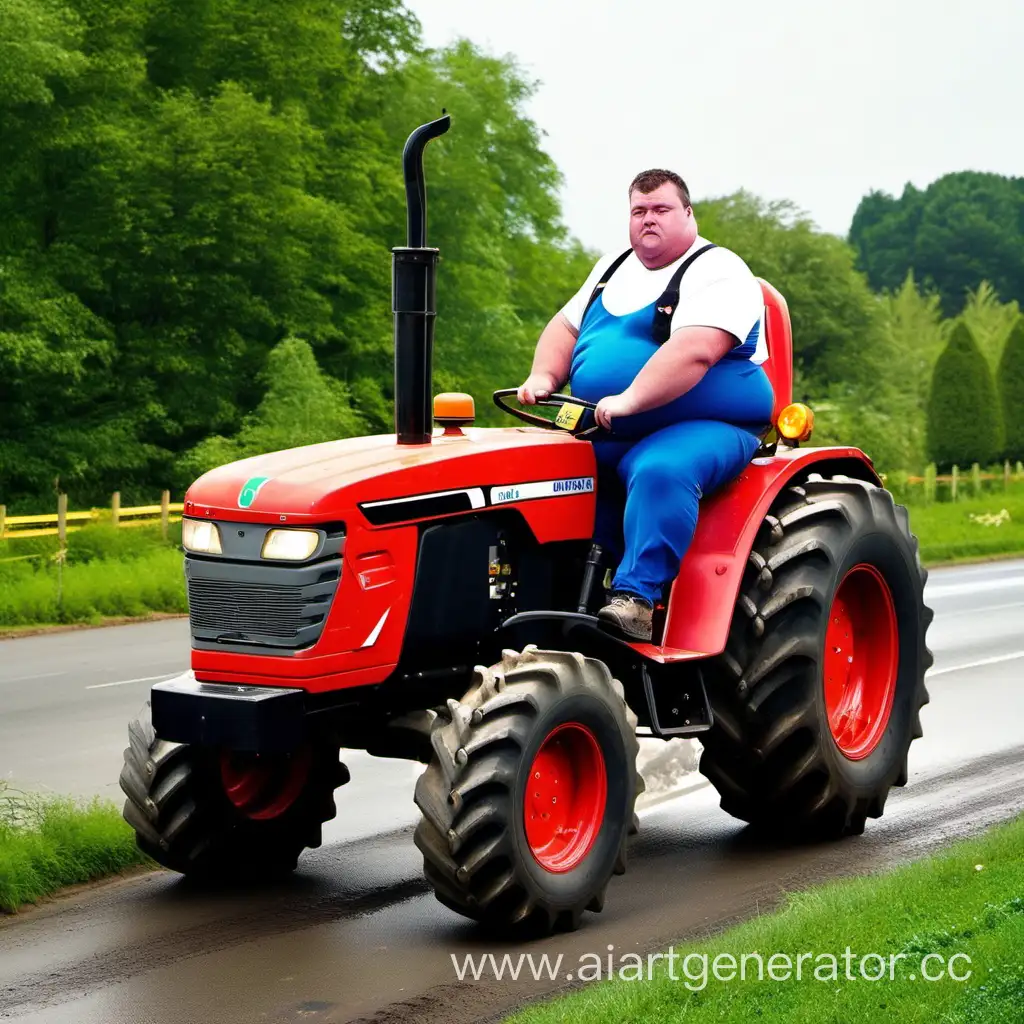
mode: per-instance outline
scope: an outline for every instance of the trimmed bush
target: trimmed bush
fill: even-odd
[[[1019,317],[1006,343],[1000,363],[998,383],[1005,431],[1005,457],[1015,461],[1024,459],[1024,317]]]
[[[975,462],[988,465],[997,458],[1002,447],[1002,425],[995,384],[989,367],[966,324],[961,320],[954,328],[948,344],[939,358],[934,371],[928,410],[928,446],[930,457],[943,469],[953,465],[968,466]]]

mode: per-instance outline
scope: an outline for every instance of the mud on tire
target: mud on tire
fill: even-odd
[[[929,701],[923,677],[933,661],[924,638],[933,613],[922,603],[926,572],[920,564],[917,541],[909,531],[908,514],[883,488],[855,478],[812,474],[802,486],[790,486],[780,495],[759,532],[743,578],[725,652],[707,669],[706,682],[715,720],[713,731],[701,737],[704,748],[699,769],[719,790],[722,809],[743,820],[784,832],[830,837],[862,833],[867,817],[881,817],[890,787],[906,784],[909,745],[921,735],[920,708]],[[864,748],[846,757],[830,727],[825,688],[825,644],[836,593],[853,568],[882,580],[890,595],[899,650],[888,722]]]
[[[279,876],[294,870],[303,848],[321,846],[321,825],[335,816],[334,790],[349,779],[346,767],[339,763],[339,745],[324,741],[311,745],[308,777],[295,799],[277,815],[263,819],[251,817],[234,805],[225,792],[218,752],[158,738],[153,727],[149,702],[129,727],[129,741],[119,782],[127,798],[122,815],[135,831],[139,847],[161,865],[183,874],[208,880],[231,879],[254,881]]]
[[[528,648],[521,653],[505,651],[502,662],[490,668],[477,667],[474,684],[461,701],[450,700],[438,713],[431,734],[434,757],[416,785],[415,800],[423,815],[414,839],[424,858],[424,872],[441,904],[500,931],[544,932],[577,927],[584,910],[601,911],[609,877],[625,870],[627,836],[637,827],[633,805],[645,786],[636,769],[636,717],[624,702],[622,688],[603,663],[577,654]],[[527,831],[527,781],[539,751],[559,726],[591,735],[600,754],[606,791],[603,817],[581,859],[567,867],[549,871],[532,851]]]

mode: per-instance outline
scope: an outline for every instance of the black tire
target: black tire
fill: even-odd
[[[802,486],[790,486],[779,496],[757,536],[741,586],[725,652],[710,665],[705,679],[716,725],[702,739],[701,772],[717,787],[722,808],[739,819],[783,833],[826,838],[863,833],[866,817],[881,817],[890,787],[906,785],[910,742],[921,735],[920,709],[929,700],[923,677],[933,661],[924,639],[933,614],[922,601],[926,577],[904,507],[895,505],[889,492],[878,486],[852,477],[811,475]],[[842,753],[829,728],[824,689],[825,636],[834,596],[849,570],[865,563],[881,576],[891,593],[899,647],[893,703],[887,726],[873,750],[855,761]]]
[[[636,829],[634,802],[645,786],[637,771],[636,717],[624,702],[622,688],[602,662],[573,653],[538,650],[530,645],[521,653],[505,651],[502,662],[490,668],[477,667],[473,686],[461,701],[450,700],[434,722],[431,735],[434,757],[416,785],[415,800],[423,815],[415,833],[415,843],[424,855],[424,872],[440,903],[495,930],[540,933],[577,927],[584,910],[601,911],[610,876],[625,872],[627,836]],[[555,728],[568,722],[585,727],[595,738],[603,759],[607,795],[603,817],[593,843],[575,866],[557,873],[544,868],[531,853],[525,825],[526,782],[537,752]]]
[[[182,874],[211,881],[229,880],[258,881],[282,876],[295,869],[299,855],[305,848],[321,846],[322,824],[335,816],[334,790],[349,779],[347,769],[339,761],[339,745],[324,741],[313,744],[308,779],[294,802],[275,819],[255,820],[235,807],[224,792],[218,751],[169,741],[156,737],[149,702],[129,727],[129,741],[119,782],[127,798],[122,815],[136,833],[138,847],[160,864]]]

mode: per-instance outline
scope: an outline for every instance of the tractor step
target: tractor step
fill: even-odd
[[[656,663],[645,663],[641,669],[652,734],[661,738],[692,736],[707,732],[713,724],[713,717],[706,693],[700,665],[692,662],[683,666],[676,662],[670,667]]]
[[[287,751],[296,749],[303,739],[305,714],[304,691],[291,688],[197,682],[190,672],[182,676],[153,685],[151,693],[153,724],[157,737],[175,742],[254,752]]]

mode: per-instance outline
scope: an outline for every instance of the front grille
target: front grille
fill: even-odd
[[[250,645],[291,650],[307,647],[316,642],[323,630],[340,577],[341,559],[336,559],[306,566],[288,567],[233,563],[186,557],[190,626],[196,646]]]
[[[301,594],[292,587],[251,584],[209,580],[193,580],[189,588],[189,603],[193,628],[242,633],[252,632],[284,639],[294,639],[302,626],[310,622],[302,616],[306,604]]]

